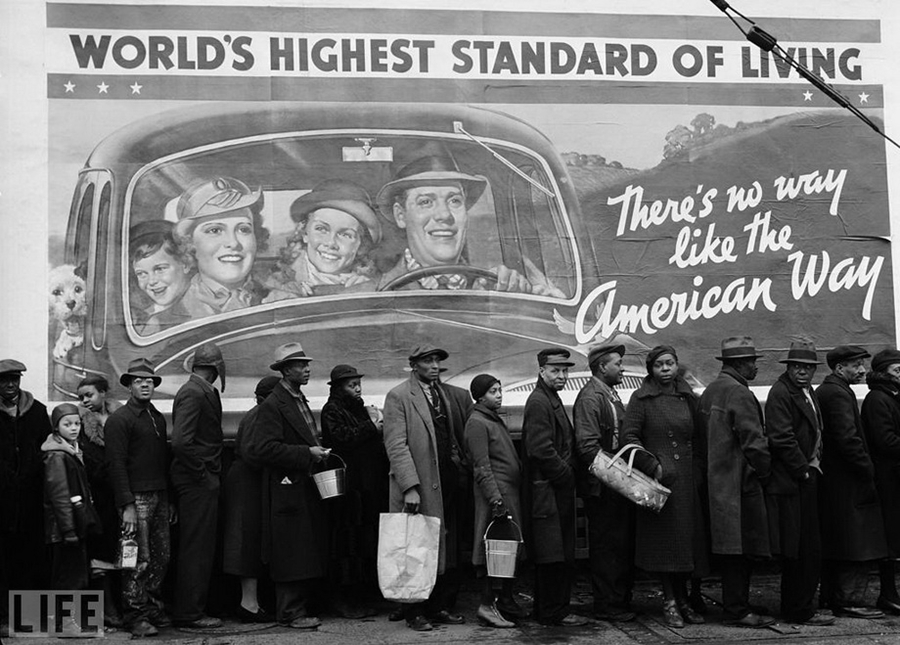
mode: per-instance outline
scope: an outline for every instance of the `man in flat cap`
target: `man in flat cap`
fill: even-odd
[[[579,460],[578,470],[588,523],[588,537],[591,577],[595,614],[597,618],[619,622],[633,620],[636,614],[629,609],[633,583],[634,537],[634,505],[615,491],[605,488],[601,482],[590,474],[588,469],[600,450],[615,454],[619,447],[618,436],[625,413],[625,408],[615,389],[623,380],[625,347],[619,344],[608,344],[592,348],[588,355],[588,363],[592,376],[577,395],[573,411],[576,450]]]
[[[12,589],[46,589],[48,571],[45,566],[43,523],[43,475],[41,445],[50,433],[51,429],[46,407],[31,394],[20,387],[22,374],[27,369],[24,364],[14,359],[1,359],[0,364],[0,606],[0,622],[7,623],[8,591]]]
[[[537,355],[539,373],[535,388],[526,401],[522,430],[523,464],[523,514],[531,520],[526,524],[530,534],[529,553],[535,564],[534,601],[534,617],[543,625],[578,626],[586,624],[586,618],[569,613],[571,588],[574,576],[576,464],[574,429],[564,408],[558,392],[564,388],[568,378],[568,368],[575,364],[569,360],[570,352],[564,348],[552,347],[540,351]]]
[[[885,614],[878,609],[865,605],[869,567],[872,561],[887,557],[888,553],[882,517],[875,486],[874,469],[855,394],[850,385],[863,382],[866,375],[865,359],[871,356],[866,350],[857,346],[844,345],[836,347],[825,356],[830,372],[815,392],[822,413],[823,423],[822,475],[819,484],[819,504],[823,560],[822,583],[820,596],[835,615],[856,618],[880,618]]]
[[[818,511],[818,479],[821,474],[822,442],[822,414],[811,387],[813,377],[820,362],[813,344],[807,341],[792,342],[786,358],[779,362],[786,364],[786,369],[770,390],[765,407],[765,416],[772,466],[772,472],[767,491],[767,503],[770,519],[777,527],[771,549],[782,557],[781,613],[788,622],[813,626],[824,626],[834,623],[834,617],[818,613],[814,604],[814,597],[819,584],[821,564],[821,544]]]
[[[722,580],[722,597],[726,623],[751,628],[765,627],[775,622],[772,617],[755,613],[750,606],[750,587],[753,559],[770,557],[769,530],[764,488],[771,476],[771,459],[764,427],[762,409],[748,385],[757,375],[757,354],[752,337],[737,336],[722,340],[721,353],[716,358],[722,362],[721,374],[704,390],[700,400],[700,412],[706,428],[708,459],[707,472],[712,553],[718,556]]]
[[[209,588],[213,567],[218,524],[218,507],[223,439],[222,426],[222,406],[219,392],[214,386],[216,379],[220,380],[224,391],[226,374],[224,359],[218,346],[210,342],[200,346],[186,359],[184,367],[191,375],[177,392],[172,406],[172,449],[174,454],[171,475],[177,498],[179,521],[179,544],[173,618],[176,623],[193,628],[213,628],[222,626],[221,619],[205,615]]]
[[[563,298],[564,294],[549,281],[530,259],[523,257],[521,271],[501,264],[490,269],[497,276],[491,285],[467,267],[466,247],[470,208],[477,202],[487,186],[487,181],[484,177],[463,172],[449,154],[423,156],[408,163],[378,192],[377,201],[382,217],[406,232],[407,246],[397,264],[383,275],[379,288],[444,289],[490,288],[494,290],[548,295]],[[429,267],[456,265],[460,268],[453,272],[429,272]],[[416,278],[403,279],[406,275],[419,270],[423,271]]]
[[[170,558],[170,541],[169,524],[175,520],[174,500],[170,503],[168,488],[169,459],[165,419],[151,402],[155,389],[161,382],[152,362],[145,358],[139,358],[130,362],[128,369],[120,378],[120,384],[130,391],[127,403],[110,415],[104,428],[109,477],[116,504],[119,510],[123,532],[134,536],[138,543],[138,568],[123,570],[122,592],[126,623],[134,637],[154,636],[158,627],[168,626],[172,622],[165,613],[161,589]]]
[[[297,629],[316,629],[321,623],[310,606],[321,593],[328,562],[328,535],[327,510],[312,477],[314,465],[325,461],[330,453],[319,442],[316,421],[301,388],[309,382],[311,359],[299,342],[289,342],[277,348],[270,369],[281,372],[282,379],[265,401],[259,405],[256,419],[245,443],[246,457],[263,468],[262,551],[276,590],[276,619],[280,624]]]
[[[452,405],[439,385],[440,363],[448,358],[447,351],[429,344],[415,346],[409,355],[410,377],[387,393],[384,409],[384,443],[391,467],[389,503],[390,512],[422,513],[442,520],[437,581],[429,599],[425,602],[405,605],[404,609],[407,625],[415,631],[431,631],[433,623],[456,624],[464,623],[464,618],[450,611],[455,582],[457,525],[454,508],[459,480],[460,450],[454,430],[456,424],[465,423],[465,419],[457,419],[457,407]]]

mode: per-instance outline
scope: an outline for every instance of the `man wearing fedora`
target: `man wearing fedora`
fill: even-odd
[[[0,360],[0,606],[0,623],[6,623],[8,606],[7,599],[9,589],[41,589],[48,585],[43,526],[43,474],[41,445],[50,433],[51,429],[46,407],[29,392],[21,388],[21,378],[27,367],[18,360],[8,358]]]
[[[615,454],[619,447],[618,436],[626,410],[614,387],[622,382],[624,374],[622,363],[626,348],[618,343],[593,347],[588,354],[588,363],[592,376],[577,395],[573,410],[576,448],[579,460],[580,485],[587,515],[590,570],[595,616],[600,619],[618,622],[634,620],[635,614],[629,607],[632,594],[634,549],[634,505],[620,494],[603,486],[588,470],[600,450]]]
[[[484,177],[463,172],[449,154],[423,156],[405,165],[379,192],[376,199],[380,212],[385,219],[405,231],[407,246],[397,264],[383,275],[378,288],[443,289],[455,290],[477,288],[565,297],[528,258],[523,257],[521,271],[501,264],[490,269],[497,277],[491,285],[467,268],[466,246],[470,211],[488,185]],[[452,272],[429,268],[455,264],[458,269]],[[404,276],[414,272],[418,277],[405,280]]]
[[[770,536],[772,551],[782,557],[781,613],[788,622],[813,626],[822,626],[834,623],[834,617],[818,613],[813,602],[819,582],[822,556],[818,511],[818,480],[822,472],[822,414],[811,387],[812,379],[820,362],[813,344],[808,341],[794,341],[791,345],[786,358],[779,362],[786,364],[786,369],[770,390],[765,407],[765,418],[772,464],[772,473],[767,489],[767,504],[771,521],[778,527]]]
[[[406,624],[415,631],[431,631],[433,623],[458,624],[465,622],[463,616],[452,613],[449,609],[454,591],[453,573],[457,557],[457,531],[455,505],[458,495],[460,451],[454,430],[456,424],[465,423],[465,419],[458,419],[457,406],[452,405],[439,385],[440,363],[450,355],[444,350],[428,343],[413,348],[409,356],[410,378],[387,393],[384,409],[384,442],[391,468],[389,498],[389,512],[421,513],[441,519],[441,533],[437,581],[429,599],[423,603],[404,605]]]
[[[179,521],[179,535],[173,620],[180,625],[196,628],[213,628],[222,626],[221,619],[205,615],[216,545],[223,436],[222,431],[222,406],[219,392],[213,385],[218,378],[224,391],[226,374],[223,356],[217,345],[210,342],[200,346],[187,359],[184,366],[191,376],[177,392],[172,406],[172,450],[174,454],[171,476],[177,498]]]
[[[774,624],[774,618],[754,612],[750,605],[750,584],[754,559],[770,557],[769,529],[764,489],[771,475],[771,460],[764,425],[761,407],[748,385],[757,376],[757,354],[752,337],[736,336],[722,340],[721,353],[715,358],[723,363],[718,377],[705,389],[700,399],[700,411],[705,425],[708,451],[707,472],[712,553],[718,556],[722,580],[722,597],[726,623],[736,626],[758,628]]]
[[[277,347],[270,369],[281,372],[282,378],[267,399],[259,405],[256,419],[245,445],[247,457],[263,468],[262,550],[264,562],[268,563],[276,594],[276,619],[280,624],[297,629],[316,629],[322,622],[313,614],[310,602],[319,595],[329,559],[327,511],[312,477],[314,465],[324,462],[330,452],[319,443],[316,421],[301,388],[309,382],[311,359],[299,342],[290,342]]]
[[[144,357],[130,361],[127,371],[120,376],[120,384],[129,390],[130,396],[126,404],[109,415],[104,429],[109,477],[124,533],[133,535],[138,543],[138,568],[123,570],[122,583],[123,606],[127,623],[134,637],[154,636],[157,632],[156,627],[168,626],[172,621],[165,615],[161,589],[170,557],[170,540],[169,525],[175,518],[174,505],[170,505],[167,487],[169,460],[165,419],[151,402],[155,389],[161,382],[152,362]]]
[[[534,390],[525,403],[522,436],[524,489],[522,506],[530,536],[528,543],[529,554],[535,564],[534,583],[534,617],[543,625],[578,626],[586,624],[586,618],[569,613],[571,589],[574,575],[575,541],[575,497],[576,491],[575,470],[577,465],[574,430],[558,393],[564,388],[568,378],[568,368],[575,364],[569,360],[570,352],[564,348],[553,347],[540,350],[537,355],[539,374]]]
[[[850,385],[863,382],[866,376],[865,359],[871,355],[859,346],[841,345],[827,353],[826,360],[831,372],[816,390],[816,396],[822,412],[823,424],[822,474],[819,484],[819,501],[823,562],[820,604],[823,600],[836,616],[856,618],[881,618],[885,613],[865,604],[869,567],[872,562],[887,557],[888,552],[878,495],[875,486],[875,471],[855,394]]]

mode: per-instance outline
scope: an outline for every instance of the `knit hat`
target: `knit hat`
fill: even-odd
[[[490,390],[495,383],[499,384],[500,380],[493,376],[488,374],[479,374],[471,380],[470,389],[471,395],[476,402]]]
[[[677,354],[674,348],[668,345],[658,345],[649,351],[646,358],[646,367],[648,374],[652,373],[652,366],[659,357],[665,354],[671,354],[677,362],[678,359]]]
[[[70,403],[63,403],[53,408],[51,415],[51,425],[54,432],[57,430],[57,426],[59,422],[63,417],[71,415],[80,416],[78,407],[74,404]]]

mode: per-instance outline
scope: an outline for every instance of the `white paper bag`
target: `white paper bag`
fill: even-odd
[[[380,518],[378,548],[378,581],[384,598],[403,603],[412,603],[427,600],[434,586],[438,568],[441,522],[439,518],[419,514],[397,513],[381,513]]]

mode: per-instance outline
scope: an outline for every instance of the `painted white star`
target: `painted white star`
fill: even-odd
[[[65,84],[64,85],[66,94],[67,93],[74,93],[74,88],[75,90],[76,85],[69,81]]]
[[[130,86],[131,90],[132,90],[132,94],[140,94],[143,86],[135,82],[134,84]]]
[[[869,94],[863,92],[859,94],[860,103],[868,103]]]
[[[804,101],[811,101],[813,96],[813,93],[807,90],[803,93]]]
[[[97,85],[100,94],[108,94],[108,90],[109,86],[105,82],[101,82],[101,84]]]

